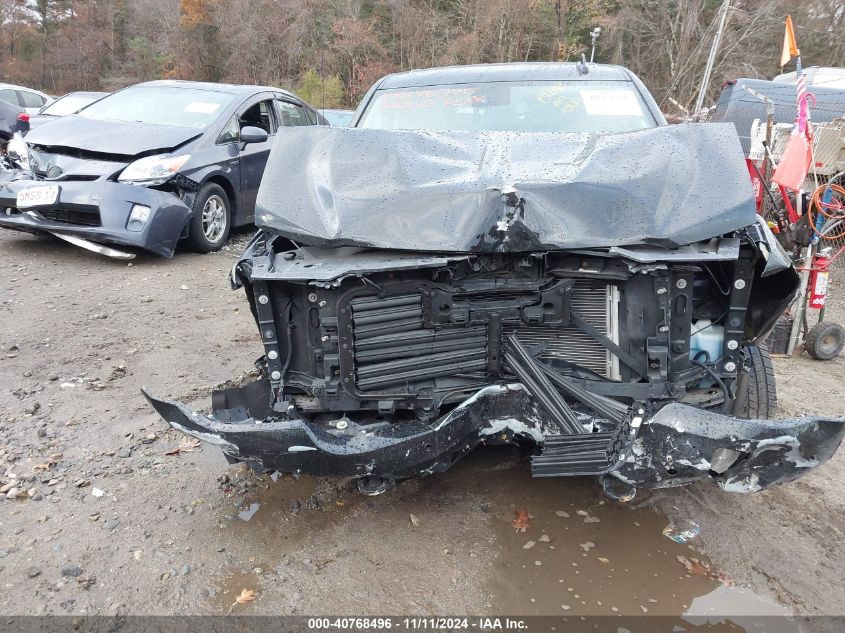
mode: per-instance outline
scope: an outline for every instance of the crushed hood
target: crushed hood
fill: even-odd
[[[259,192],[256,223],[266,229],[312,246],[354,246],[446,252],[503,252],[648,244],[679,246],[718,236],[754,223],[755,208],[752,190],[734,126],[727,124],[682,124],[633,132],[601,135],[558,133],[397,131],[314,126],[292,128],[276,138]]]
[[[169,151],[199,136],[203,132],[199,129],[156,125],[134,122],[122,122],[90,119],[75,115],[70,115],[52,120],[39,126],[28,133],[26,137],[26,142],[45,148],[68,148],[92,153],[131,157],[141,154],[151,154]]]

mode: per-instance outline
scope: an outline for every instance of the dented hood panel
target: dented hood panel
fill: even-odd
[[[673,247],[708,239],[753,224],[755,217],[753,194],[734,127],[729,124],[684,124],[624,133],[603,135],[550,133],[402,131],[320,127],[291,128],[278,137],[270,157],[259,194],[256,224],[311,246],[356,246],[446,252],[515,252],[554,249],[654,244]]]
[[[27,143],[47,148],[65,148],[79,150],[85,153],[92,153],[122,157],[132,157],[141,154],[150,154],[172,150],[199,136],[203,130],[192,128],[147,124],[139,122],[126,122],[89,119],[78,115],[70,115],[56,120],[32,130],[26,137]]]

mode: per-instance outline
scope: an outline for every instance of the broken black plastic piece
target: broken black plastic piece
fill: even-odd
[[[563,432],[569,434],[584,434],[586,431],[562,396],[551,384],[542,368],[520,343],[516,335],[512,334],[508,339],[508,350],[505,355],[506,363],[532,395],[539,401]]]

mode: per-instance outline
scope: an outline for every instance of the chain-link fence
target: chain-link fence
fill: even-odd
[[[724,86],[717,104],[708,113],[706,120],[713,122],[730,122],[735,125],[744,153],[748,157],[751,147],[751,130],[755,120],[761,121],[764,126],[770,113],[774,123],[790,126],[794,123],[797,111],[797,89],[795,84],[742,78]],[[815,102],[810,109],[812,119],[819,124],[829,122],[845,116],[845,90],[819,86],[807,85],[808,91],[814,95]]]
[[[759,168],[758,176],[762,187],[762,214],[802,272],[802,283],[807,284],[809,260],[808,253],[822,253],[833,259],[831,269],[834,289],[845,272],[845,146],[845,91],[808,86],[816,99],[810,110],[813,139],[810,171],[802,186],[803,195],[799,196],[776,185],[770,178],[782,157],[795,126],[797,94],[795,84],[740,79],[724,89],[717,105],[700,121],[731,122],[736,128],[745,156],[750,159],[749,169]],[[790,319],[797,319],[804,332],[821,314],[803,311],[806,304],[796,301],[790,309],[781,332],[785,350],[790,349],[791,331]],[[795,211],[803,214],[795,223]]]
[[[826,123],[813,124],[812,161],[810,171],[804,183],[803,190],[809,194],[808,211],[810,215],[808,222],[819,249],[829,248],[831,255],[841,255],[840,251],[845,246],[845,183],[842,176],[845,171],[845,117]],[[771,157],[775,162],[779,161],[784,152],[793,128],[792,124],[780,124],[774,125],[771,147]],[[778,210],[766,208],[770,213]],[[773,219],[770,215],[766,219]]]

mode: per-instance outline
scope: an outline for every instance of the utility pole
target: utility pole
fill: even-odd
[[[719,25],[710,51],[693,113],[697,114],[702,108],[706,93],[708,87],[723,33],[731,0],[724,0],[720,10]]]

